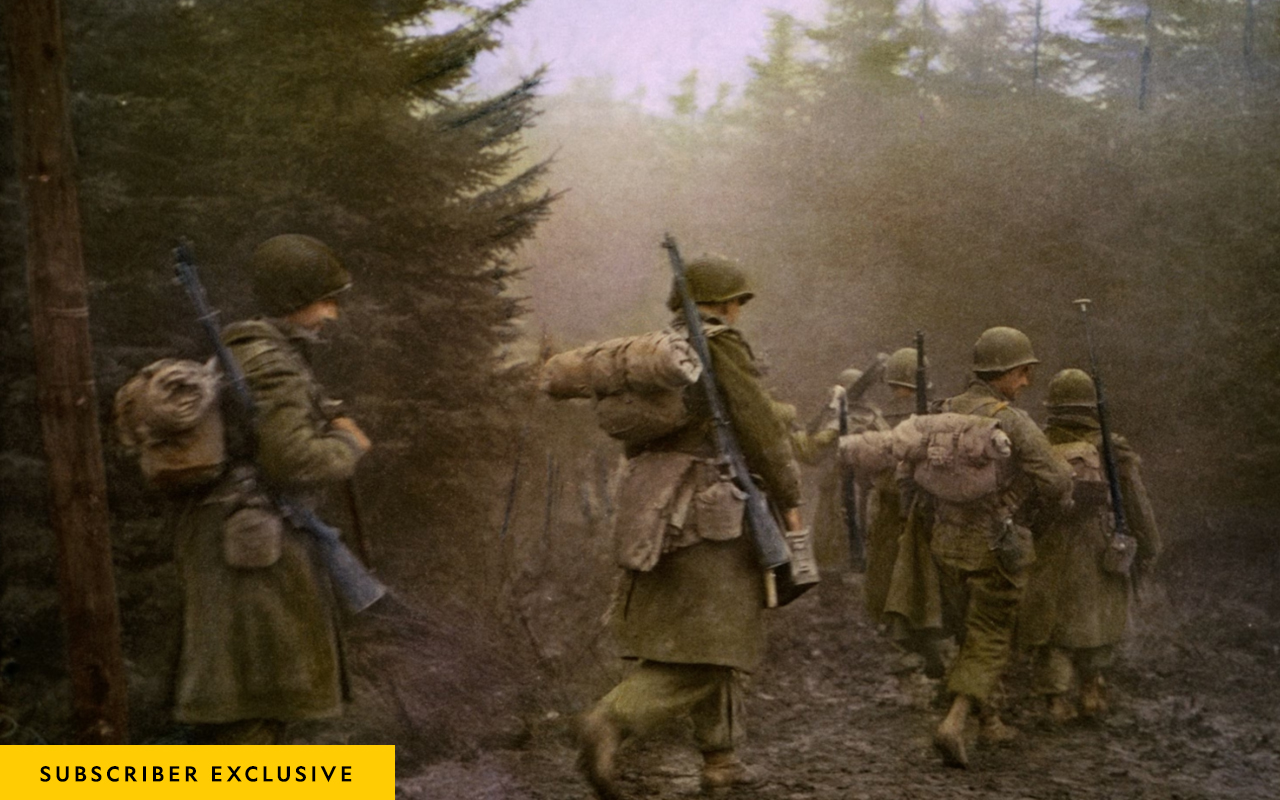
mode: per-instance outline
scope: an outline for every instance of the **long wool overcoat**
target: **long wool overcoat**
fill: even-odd
[[[764,650],[763,619],[764,594],[762,573],[748,537],[741,535],[725,541],[701,541],[666,552],[650,571],[626,571],[612,614],[622,656],[661,662],[722,665],[749,672],[757,667]],[[782,510],[799,505],[799,480],[791,449],[787,424],[777,415],[774,403],[763,387],[750,347],[736,329],[720,325],[715,318],[707,318],[712,363],[732,426],[750,470],[758,476],[761,487]],[[703,458],[714,458],[713,425],[698,385],[687,389],[692,421],[683,429],[628,453],[632,459],[645,452],[676,451]]]
[[[1049,645],[1069,649],[1088,649],[1119,643],[1125,630],[1131,585],[1131,579],[1104,571],[1101,563],[1112,529],[1106,508],[1077,510],[1054,516],[1037,533],[1037,562],[1032,565],[1019,620],[1019,645],[1030,647]],[[1151,568],[1163,547],[1152,508],[1140,471],[1140,459],[1124,438],[1112,435],[1129,533],[1138,541],[1137,572]],[[1100,449],[1102,440],[1100,426],[1091,412],[1053,415],[1044,433],[1053,445],[1084,441]]]
[[[228,565],[223,548],[224,522],[240,501],[230,478],[185,504],[175,525],[177,561],[184,588],[183,639],[175,691],[175,717],[187,723],[219,723],[256,718],[297,720],[339,715],[346,688],[332,589],[309,534],[285,524],[280,558],[268,567],[241,568]],[[228,326],[223,338],[244,371],[256,405],[257,466],[265,484],[301,503],[311,503],[325,485],[351,478],[361,451],[350,434],[329,430],[319,404],[323,394],[305,358],[303,346],[279,320],[255,320]]]

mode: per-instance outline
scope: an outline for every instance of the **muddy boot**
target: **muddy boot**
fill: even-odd
[[[1004,723],[995,707],[983,705],[979,709],[980,724],[979,731],[979,737],[982,742],[995,745],[1004,744],[1015,740],[1019,733],[1017,729]]]
[[[945,766],[957,768],[967,768],[968,764],[964,740],[964,731],[971,707],[971,699],[964,695],[957,695],[953,700],[949,712],[937,729],[933,737],[933,746],[941,757]]]
[[[921,637],[919,651],[924,660],[923,671],[926,677],[936,680],[944,677],[946,670],[946,664],[942,654],[939,640],[932,637]]]
[[[616,783],[616,773],[614,763],[615,754],[622,740],[622,736],[616,725],[611,722],[604,713],[592,709],[579,718],[578,729],[581,751],[577,766],[601,800],[618,800],[622,797]]]
[[[701,787],[704,792],[713,793],[737,787],[759,786],[763,781],[763,777],[759,771],[746,765],[738,758],[733,750],[725,750],[704,753],[704,762],[701,778]]]
[[[1048,720],[1055,725],[1061,725],[1073,721],[1078,715],[1076,708],[1063,694],[1046,695],[1046,711]]]
[[[1105,683],[1100,674],[1084,682],[1081,688],[1081,713],[1087,718],[1094,718],[1105,716],[1109,711],[1109,705],[1106,698]]]

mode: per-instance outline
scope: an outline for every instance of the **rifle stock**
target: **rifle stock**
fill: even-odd
[[[703,365],[703,371],[699,381],[703,387],[713,419],[719,467],[722,477],[734,483],[745,495],[745,527],[755,549],[758,562],[765,573],[766,591],[770,607],[786,604],[817,583],[816,571],[806,564],[798,567],[793,562],[792,548],[808,548],[807,537],[785,536],[766,497],[753,480],[731,426],[714,372],[710,349],[697,307],[687,285],[684,264],[674,238],[668,233],[661,244],[667,251],[673,272],[674,282],[689,333],[689,340]],[[799,555],[811,557],[811,551]]]

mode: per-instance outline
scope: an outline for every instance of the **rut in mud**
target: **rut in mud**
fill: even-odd
[[[1026,699],[1026,659],[1018,660],[1005,683],[1005,717],[1021,730],[1017,741],[997,747],[970,744],[970,770],[944,769],[930,747],[930,734],[941,716],[935,683],[899,670],[901,661],[891,645],[878,635],[862,612],[857,579],[830,575],[820,588],[775,616],[766,666],[753,681],[748,694],[749,740],[741,754],[768,776],[765,784],[732,795],[750,800],[850,798],[868,800],[911,798],[1179,798],[1274,798],[1280,777],[1280,625],[1267,613],[1274,564],[1267,555],[1268,542],[1227,555],[1203,541],[1174,546],[1159,575],[1134,610],[1130,636],[1111,675],[1111,713],[1105,720],[1053,726]],[[591,793],[576,772],[570,708],[546,709],[523,748],[476,751],[466,758],[439,762],[398,782],[398,796],[406,798],[589,798]],[[628,742],[619,757],[623,787],[629,797],[665,800],[698,796],[698,759],[688,731],[676,728],[642,742]]]

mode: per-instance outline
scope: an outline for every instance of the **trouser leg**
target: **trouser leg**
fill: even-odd
[[[1073,674],[1073,656],[1072,651],[1050,645],[1045,645],[1035,649],[1032,663],[1033,671],[1032,692],[1037,695],[1051,696],[1065,694],[1071,689]]]
[[[964,613],[964,637],[948,677],[947,688],[954,694],[963,694],[981,703],[987,702],[993,694],[1010,659],[1013,633],[1019,604],[1022,596],[1022,588],[1014,584],[998,570],[962,571],[947,568],[948,580],[961,582],[968,599]]]
[[[672,663],[641,661],[632,672],[599,701],[595,710],[602,713],[626,735],[642,735],[672,720],[685,716],[692,718],[699,747],[704,751],[732,749],[743,737],[740,678],[731,668],[716,665]]]

